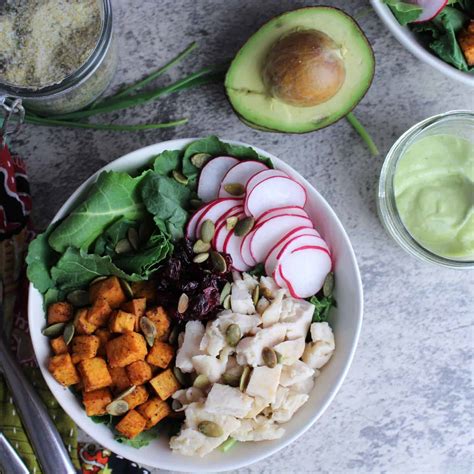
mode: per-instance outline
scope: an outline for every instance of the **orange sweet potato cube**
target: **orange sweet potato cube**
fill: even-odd
[[[126,312],[133,314],[135,317],[135,326],[134,330],[138,333],[140,329],[139,322],[140,318],[145,314],[146,304],[146,298],[136,298],[121,305],[121,309]]]
[[[121,304],[125,302],[127,298],[122,288],[120,281],[115,275],[104,280],[101,280],[94,284],[90,286],[89,292],[91,301],[94,302],[99,298],[104,298],[112,309],[118,308]]]
[[[145,360],[150,364],[164,369],[167,368],[174,356],[174,348],[170,345],[166,343],[158,341],[155,341],[148,354]]]
[[[86,359],[78,363],[78,367],[84,386],[84,391],[87,392],[110,386],[112,383],[112,379],[107,367],[105,360],[98,357]]]
[[[156,328],[157,332],[156,338],[159,340],[163,340],[167,338],[169,333],[170,325],[170,319],[167,313],[163,307],[159,306],[160,307],[154,307],[146,311],[146,315],[154,324]]]
[[[124,367],[138,360],[144,360],[147,353],[147,346],[144,337],[140,334],[133,332],[129,332],[110,340],[106,344],[106,352],[110,367]]]
[[[139,405],[147,401],[149,396],[147,389],[144,385],[139,385],[141,386],[137,386],[133,392],[123,398],[129,405],[129,409],[133,409]]]
[[[117,367],[113,368],[109,367],[109,372],[112,378],[112,387],[115,393],[121,392],[130,387],[132,384],[128,377],[125,367]]]
[[[126,367],[126,371],[131,384],[136,385],[140,385],[146,382],[152,378],[152,369],[150,365],[144,361],[141,360],[134,362]]]
[[[82,360],[90,359],[96,356],[100,341],[98,337],[94,335],[83,335],[74,337],[72,341],[72,350],[71,357],[74,364],[76,364]]]
[[[172,372],[170,368],[153,377],[150,381],[150,383],[160,398],[162,400],[166,400],[175,392],[181,387],[179,383]]]
[[[65,342],[63,337],[62,335],[53,339],[50,339],[50,344],[53,351],[55,355],[64,354],[68,352],[68,347]]]
[[[121,333],[130,332],[134,331],[136,318],[133,314],[120,310],[113,312],[109,320],[109,330],[114,333]]]
[[[98,337],[99,339],[99,347],[97,353],[100,357],[105,357],[106,355],[106,343],[110,340],[112,336],[109,330],[104,328],[100,328],[95,331],[94,335]]]
[[[137,411],[147,420],[146,429],[149,429],[154,426],[160,421],[166,417],[171,414],[172,410],[166,402],[157,397],[153,397],[155,398],[150,399],[143,404],[137,407]]]
[[[85,407],[86,413],[89,416],[98,416],[106,414],[106,408],[108,404],[112,402],[112,397],[109,388],[104,388],[96,390],[89,392],[83,392],[83,403]]]
[[[48,306],[47,317],[48,325],[61,322],[65,322],[71,319],[73,315],[73,307],[70,303],[66,302],[57,302],[52,304]]]
[[[156,283],[150,279],[149,281],[145,281],[133,282],[131,284],[132,291],[135,298],[144,298],[149,303],[154,303],[156,300]]]
[[[79,308],[76,312],[74,319],[74,324],[76,333],[80,335],[90,335],[94,333],[97,328],[97,326],[89,322],[87,318],[88,310],[87,308]]]
[[[115,427],[117,431],[127,438],[132,439],[144,430],[146,425],[146,419],[135,410],[130,410],[120,421]]]
[[[80,379],[76,369],[72,362],[71,355],[67,353],[65,354],[55,355],[49,359],[48,370],[58,382],[65,386],[73,385],[79,383]]]
[[[107,300],[99,297],[93,303],[92,307],[88,309],[87,318],[88,322],[94,325],[99,327],[106,326],[108,320],[112,310]]]

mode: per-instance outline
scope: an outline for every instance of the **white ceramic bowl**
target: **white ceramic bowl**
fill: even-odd
[[[104,425],[95,423],[89,418],[75,396],[56,382],[47,370],[47,361],[50,354],[48,339],[41,334],[45,319],[40,293],[30,284],[29,297],[29,325],[34,349],[39,366],[50,389],[60,404],[80,428],[102,445],[114,452],[137,463],[167,470],[198,472],[214,472],[240,468],[260,460],[278,451],[302,435],[322,414],[331,402],[339,389],[348,371],[353,358],[362,324],[363,302],[363,290],[356,259],[348,237],[342,225],[332,209],[320,194],[301,176],[281,160],[262,150],[254,147],[257,152],[272,159],[275,167],[283,170],[305,186],[308,193],[307,211],[317,225],[317,228],[330,245],[335,260],[336,289],[335,294],[338,304],[331,317],[331,324],[335,332],[336,348],[334,355],[319,377],[308,401],[285,426],[286,433],[280,440],[251,443],[239,443],[227,453],[216,452],[203,458],[189,457],[173,454],[168,446],[168,440],[164,437],[139,450],[116,442],[111,431]],[[148,163],[150,158],[165,150],[183,148],[192,139],[179,139],[156,144],[137,150],[114,161],[92,176],[76,190],[58,212],[54,220],[62,218],[70,212],[102,170],[132,171]]]
[[[380,0],[370,0],[373,7],[381,19],[396,38],[403,45],[418,58],[441,72],[450,78],[474,87],[474,74],[467,73],[459,70],[435,56],[431,51],[421,44],[414,34],[405,26],[400,25],[400,24],[392,13],[389,7]]]

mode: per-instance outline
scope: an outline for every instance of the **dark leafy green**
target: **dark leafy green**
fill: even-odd
[[[248,272],[250,275],[258,277],[265,275],[265,268],[263,263],[258,263],[253,269]]]
[[[402,1],[396,0],[383,0],[383,3],[387,4],[394,15],[400,24],[405,25],[414,21],[418,19],[423,10],[420,6]]]
[[[312,322],[324,322],[328,320],[329,314],[332,307],[337,307],[336,301],[332,296],[328,297],[322,297],[313,296],[309,300],[315,307]]]
[[[30,244],[28,253],[26,258],[28,279],[34,283],[36,288],[43,294],[55,286],[50,273],[50,269],[56,258],[55,253],[48,244],[48,239],[52,229],[52,227],[44,233],[38,235]]]
[[[125,437],[120,435],[116,435],[115,440],[120,443],[139,449],[140,448],[149,445],[151,441],[152,441],[158,437],[160,432],[157,426],[148,430],[144,431],[140,433],[132,439],[129,439]]]

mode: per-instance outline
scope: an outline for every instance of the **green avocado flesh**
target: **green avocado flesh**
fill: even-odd
[[[322,128],[331,124],[348,114],[362,98],[368,89],[373,77],[375,64],[373,52],[365,36],[353,19],[342,11],[331,7],[309,7],[285,13],[271,20],[259,29],[242,47],[232,62],[227,74],[225,84],[228,97],[235,111],[246,124],[263,130],[296,133],[310,132]],[[345,79],[340,89],[327,101],[314,106],[304,107],[290,105],[269,94],[264,83],[262,72],[266,57],[272,46],[284,35],[300,30],[317,30],[326,34],[338,45],[345,69]]]

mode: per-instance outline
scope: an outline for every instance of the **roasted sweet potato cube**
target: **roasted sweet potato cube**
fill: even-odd
[[[125,367],[117,367],[113,368],[109,367],[109,372],[112,378],[112,387],[115,393],[121,392],[130,387],[132,384],[128,377]]]
[[[74,364],[86,359],[90,359],[96,356],[100,341],[98,337],[94,335],[75,336],[72,341],[72,350],[71,357]]]
[[[91,301],[94,302],[99,298],[104,298],[108,303],[112,309],[118,308],[121,304],[125,302],[127,298],[122,288],[120,281],[115,275],[104,280],[102,280],[92,285],[91,286],[89,292]]]
[[[88,322],[95,325],[99,327],[106,326],[107,323],[112,310],[108,302],[105,298],[97,298],[93,303],[92,307],[88,309],[87,318]]]
[[[48,306],[47,317],[48,325],[61,322],[65,322],[71,319],[73,315],[73,307],[70,303],[66,302],[57,302],[52,304]]]
[[[160,400],[165,400],[171,396],[175,392],[181,387],[179,383],[172,372],[170,368],[153,377],[150,381],[150,383],[158,395],[162,399]]]
[[[145,360],[150,364],[164,369],[167,368],[174,356],[174,348],[170,345],[166,343],[158,341],[155,341],[148,354]]]
[[[146,382],[152,378],[152,367],[146,362],[141,360],[132,363],[126,367],[127,374],[131,384],[136,385],[140,385]]]
[[[112,383],[112,379],[107,367],[105,360],[98,357],[84,360],[78,363],[78,369],[84,384],[84,391],[87,392],[110,386]]]
[[[170,327],[170,319],[167,313],[163,307],[159,306],[160,307],[154,307],[146,311],[146,315],[154,324],[156,328],[157,332],[156,339],[162,340],[168,336]]]
[[[141,385],[136,387],[134,391],[130,394],[123,398],[129,405],[129,409],[133,409],[139,405],[147,401],[149,396],[147,389],[144,385]]]
[[[83,403],[85,407],[86,413],[89,416],[98,416],[106,414],[106,407],[112,400],[111,391],[107,388],[103,388],[89,392],[83,392]]]
[[[68,347],[65,342],[63,337],[62,335],[58,337],[53,339],[50,339],[50,344],[53,351],[55,355],[64,354],[68,352]]]
[[[131,285],[132,291],[135,298],[145,298],[148,303],[156,303],[156,283],[152,280],[148,281],[132,282]]]
[[[150,399],[143,404],[137,407],[137,411],[147,420],[146,429],[149,429],[154,426],[160,421],[166,417],[171,414],[172,410],[166,402],[157,397],[153,397],[155,398]]]
[[[146,298],[136,298],[132,300],[124,303],[121,307],[122,310],[135,315],[135,331],[137,332],[140,330],[139,321],[141,317],[145,314],[146,304]]]
[[[120,421],[115,427],[117,431],[127,438],[132,439],[144,430],[146,425],[146,419],[135,410],[130,410]]]
[[[136,318],[133,314],[120,310],[113,312],[109,320],[109,330],[114,333],[121,333],[130,332],[134,331]]]
[[[89,322],[87,318],[88,310],[87,308],[81,308],[76,311],[74,319],[74,324],[76,333],[80,335],[89,335],[93,334],[96,330],[97,326]]]
[[[50,358],[48,366],[49,371],[58,382],[65,386],[73,385],[79,383],[80,380],[79,375],[75,367],[72,362],[70,354],[67,353],[65,354],[56,355]]]
[[[106,355],[106,343],[110,340],[112,336],[109,330],[108,329],[100,328],[95,331],[94,335],[98,337],[99,339],[99,347],[97,353],[100,357],[105,357]]]
[[[144,337],[140,334],[133,332],[129,332],[110,340],[106,344],[106,352],[110,367],[124,367],[138,360],[144,360],[147,353],[147,346]]]
[[[469,66],[474,66],[474,19],[471,19],[469,24],[467,25],[465,29],[461,30],[458,35],[458,41],[467,62]]]

